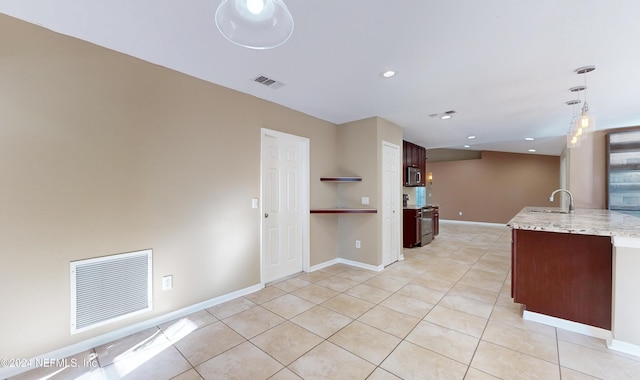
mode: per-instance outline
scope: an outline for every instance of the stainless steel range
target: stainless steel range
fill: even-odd
[[[428,244],[433,240],[433,217],[434,209],[429,206],[422,208],[420,217],[421,221],[421,246]]]

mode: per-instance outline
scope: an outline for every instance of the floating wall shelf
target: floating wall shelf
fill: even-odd
[[[339,177],[322,177],[321,176],[320,181],[327,182],[358,182],[362,181],[362,177],[343,177],[337,176]]]
[[[339,214],[348,214],[346,213],[355,214],[366,214],[377,213],[377,209],[355,208],[328,208],[324,209],[314,209],[310,210],[310,213]]]

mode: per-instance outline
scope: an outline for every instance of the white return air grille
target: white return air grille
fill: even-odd
[[[70,263],[71,297],[71,334],[76,333],[109,323],[145,311],[152,309],[152,250],[140,251],[72,262]]]

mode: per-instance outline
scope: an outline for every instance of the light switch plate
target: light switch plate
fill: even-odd
[[[259,206],[258,198],[252,198],[252,208],[257,209]]]
[[[162,290],[167,290],[172,289],[172,275],[167,275],[162,278]]]
[[[369,205],[369,197],[362,197],[362,201],[361,199],[362,205]]]

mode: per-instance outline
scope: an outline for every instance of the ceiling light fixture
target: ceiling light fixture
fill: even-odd
[[[578,121],[579,125],[585,132],[590,133],[595,132],[595,119],[593,115],[589,113],[589,107],[587,101],[587,95],[586,74],[595,70],[595,66],[587,66],[576,69],[576,73],[584,76],[585,87],[584,94],[584,101],[580,117]]]
[[[293,32],[294,24],[291,14],[282,0],[222,0],[215,14],[215,23],[222,35],[234,44],[251,49],[270,49],[280,46],[288,40]]]
[[[451,119],[452,117],[452,116],[448,114],[447,115],[443,115],[439,118],[443,120]]]
[[[535,147],[535,138],[531,137],[527,137],[523,140],[528,141],[527,145],[530,147],[526,150],[530,153],[534,153],[538,151],[537,150]]]
[[[571,127],[567,140],[567,147],[572,148],[577,146],[580,140],[584,139],[591,133],[595,131],[595,118],[593,114],[589,112],[589,107],[587,101],[587,95],[586,74],[595,70],[595,66],[584,66],[575,70],[576,73],[580,75],[584,75],[584,86],[571,87],[570,91],[575,92],[584,91],[584,103],[579,117],[576,117],[574,109],[574,120],[572,120]],[[580,100],[575,100],[567,102],[568,105],[580,104]]]
[[[388,70],[380,74],[385,78],[390,78],[396,75],[396,72],[393,70]]]
[[[464,145],[464,148],[470,148],[470,145]]]
[[[573,115],[571,120],[569,124],[569,131],[567,135],[567,148],[573,148],[579,146],[582,139],[582,130],[576,130],[576,112],[575,105],[580,104],[581,100],[575,99],[565,102],[568,106],[569,105],[573,106]]]
[[[471,135],[466,138],[470,139],[474,139],[477,137],[475,135]]]

